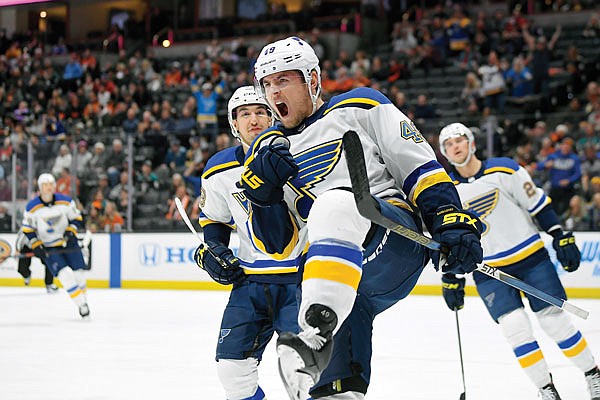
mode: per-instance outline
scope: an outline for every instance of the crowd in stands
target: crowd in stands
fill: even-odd
[[[225,119],[228,96],[240,86],[252,84],[252,69],[258,48],[247,44],[241,37],[227,44],[214,38],[203,52],[185,59],[160,60],[148,53],[120,51],[117,61],[101,63],[91,51],[72,52],[66,66],[56,64],[51,49],[44,49],[38,41],[25,43],[0,34],[0,217],[0,230],[5,229],[9,211],[1,203],[13,199],[8,177],[17,174],[17,199],[27,199],[26,171],[28,147],[33,150],[34,176],[50,170],[57,179],[57,190],[76,197],[90,230],[111,232],[125,229],[130,205],[133,210],[133,230],[161,230],[186,229],[171,199],[179,197],[193,219],[197,218],[200,177],[207,159],[215,152],[235,144]],[[351,54],[344,50],[332,55],[316,29],[300,35],[314,46],[322,61],[322,85],[325,98],[356,87],[370,86],[383,92],[414,121],[437,151],[437,135],[443,123],[462,122],[474,128],[480,151],[485,150],[488,136],[492,138],[494,156],[512,157],[530,172],[538,184],[548,190],[568,230],[600,230],[600,90],[598,83],[600,22],[597,14],[592,14],[585,26],[568,26],[568,13],[563,23],[550,30],[537,26],[517,6],[508,13],[503,10],[483,10],[472,16],[458,4],[447,7],[439,5],[408,18],[393,22],[388,43],[373,44]],[[17,170],[12,171],[11,156],[17,154]],[[265,36],[265,44],[277,37]],[[129,161],[134,174],[128,174]],[[134,144],[130,155],[127,144]]]

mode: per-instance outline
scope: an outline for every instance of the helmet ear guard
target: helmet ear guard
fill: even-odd
[[[460,167],[464,166],[468,163],[475,152],[476,152],[475,139],[472,131],[462,123],[453,123],[446,126],[440,131],[439,138],[439,143],[440,151],[445,158],[455,167]],[[444,146],[444,142],[449,139],[459,137],[464,135],[467,139],[469,148],[469,153],[467,157],[463,163],[456,163],[449,159]]]

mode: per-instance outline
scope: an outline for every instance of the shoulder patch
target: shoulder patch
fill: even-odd
[[[324,111],[323,115],[327,114],[334,109],[350,107],[366,109],[370,109],[382,104],[391,104],[390,100],[377,90],[363,87],[351,90],[338,96],[335,96],[329,101],[327,109]]]

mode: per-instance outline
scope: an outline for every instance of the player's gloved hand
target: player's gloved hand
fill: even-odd
[[[48,255],[48,251],[47,250],[43,244],[41,244],[32,249],[34,255],[42,260],[44,260],[46,259]]]
[[[442,272],[446,273],[463,274],[472,272],[477,268],[477,264],[482,262],[483,258],[483,250],[480,243],[482,225],[478,217],[466,210],[459,210],[454,205],[443,206],[438,208],[432,224],[432,238],[442,245],[442,251],[446,257],[446,262],[442,267]],[[439,252],[433,253],[433,261],[437,270],[439,267]]]
[[[442,274],[442,284],[443,296],[446,303],[449,308],[453,311],[462,309],[464,306],[464,299],[465,293],[464,289],[465,285],[465,278],[459,278],[452,274]]]
[[[553,234],[554,238],[552,244],[556,252],[556,257],[561,264],[563,269],[569,272],[576,271],[579,267],[581,259],[580,251],[577,246],[572,232],[567,232],[559,231]]]
[[[78,241],[75,233],[70,230],[66,230],[64,235],[64,239],[68,247],[69,246],[74,246],[79,247]]]
[[[229,248],[220,243],[208,240],[206,244],[202,244],[195,250],[194,259],[199,267],[203,269],[218,283],[225,285],[238,283],[244,280],[246,276],[237,258]],[[223,266],[218,260],[213,254],[217,256],[223,263]],[[210,247],[210,252],[206,247]]]
[[[254,158],[247,166],[237,187],[243,188],[247,197],[253,204],[264,207],[278,203],[283,200],[283,188],[287,181],[297,175],[299,168],[291,154],[287,145],[282,143],[277,143],[264,146],[255,153]]]

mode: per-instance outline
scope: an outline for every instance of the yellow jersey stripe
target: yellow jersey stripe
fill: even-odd
[[[279,261],[288,258],[291,254],[295,247],[298,242],[298,228],[293,218],[288,211],[288,214],[292,223],[294,231],[291,240],[283,250],[282,253],[269,253],[266,249],[266,247],[262,241],[253,234],[252,233],[251,238],[254,244],[262,253],[270,255],[274,259]],[[252,219],[253,215],[251,211],[249,218],[249,224],[252,225]]]
[[[531,366],[540,361],[544,358],[542,351],[538,349],[534,352],[524,357],[519,358],[518,361],[522,368],[526,368]]]
[[[513,254],[513,255],[503,259],[494,261],[486,261],[486,264],[495,267],[500,267],[513,264],[522,260],[544,247],[544,243],[540,240],[533,243],[533,244],[517,253]]]
[[[374,106],[378,106],[381,103],[377,101],[369,98],[350,98],[345,100],[344,100],[337,103],[328,109],[324,111],[323,115],[327,115],[329,112],[338,107],[343,105],[355,103],[360,104],[366,104]]]
[[[32,213],[38,210],[39,209],[44,207],[44,204],[39,204],[35,206],[28,212]]]
[[[435,173],[424,178],[419,180],[415,188],[414,188],[412,197],[411,201],[416,204],[416,201],[419,195],[426,189],[430,187],[443,182],[447,182],[452,183],[451,179],[446,172],[442,171]]]
[[[356,291],[362,275],[361,271],[348,265],[333,261],[313,260],[315,261],[309,261],[305,264],[303,277],[303,281],[314,278],[319,279],[323,279],[340,283],[350,286]]]
[[[514,174],[516,171],[513,169],[505,167],[501,167],[500,166],[496,167],[493,167],[489,168],[484,171],[484,175],[490,174],[492,173],[499,172],[511,174]]]
[[[223,170],[232,168],[240,165],[241,164],[237,161],[231,161],[231,162],[220,164],[210,168],[202,174],[202,179],[205,179],[211,175]]]
[[[262,275],[271,274],[292,273],[297,272],[298,268],[296,267],[287,267],[268,269],[250,269],[246,267],[243,267],[245,274],[250,275]]]
[[[254,141],[250,154],[246,160],[244,162],[244,166],[247,166],[254,158],[254,156],[257,151],[260,147],[263,142],[268,138],[274,136],[284,136],[284,133],[280,131],[276,130],[270,130],[264,134]]]

